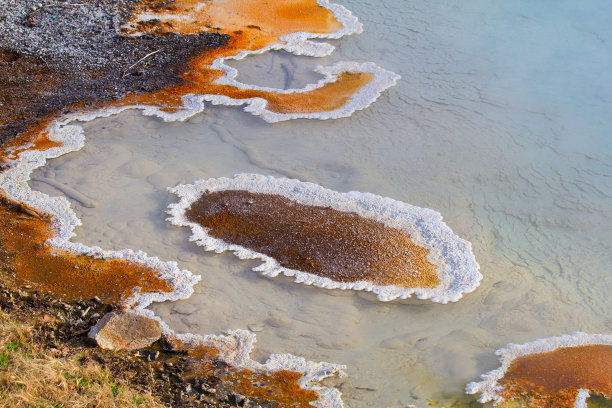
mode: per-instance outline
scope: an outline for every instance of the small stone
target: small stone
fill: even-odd
[[[278,328],[290,325],[293,321],[291,319],[285,316],[273,316],[266,320],[266,323],[270,326],[277,328]]]
[[[119,349],[134,350],[150,346],[154,342],[158,340],[161,336],[161,326],[158,321],[144,316],[129,312],[111,312],[102,317],[94,327],[89,331],[89,337],[95,340],[100,347],[108,349],[120,350]]]
[[[252,325],[248,325],[248,329],[252,332],[259,332],[263,331],[263,326],[256,324],[250,324]]]

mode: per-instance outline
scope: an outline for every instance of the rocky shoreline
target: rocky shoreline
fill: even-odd
[[[161,339],[149,346],[138,350],[109,350],[98,347],[95,341],[88,336],[89,331],[104,314],[119,310],[115,307],[103,303],[98,299],[81,300],[70,302],[65,302],[46,294],[27,289],[17,289],[3,282],[0,286],[0,311],[9,315],[20,324],[34,326],[27,341],[40,347],[47,354],[55,358],[78,359],[80,364],[94,363],[109,370],[116,380],[128,384],[137,391],[149,393],[165,406],[176,407],[264,407],[281,405],[260,404],[257,400],[241,394],[235,390],[235,384],[230,381],[224,381],[222,377],[234,370],[228,364],[214,359],[214,371],[208,376],[193,376],[194,369],[200,362],[198,357],[185,351],[172,350],[175,346]],[[0,351],[5,348],[6,344],[0,344]],[[0,392],[3,387],[0,381]]]

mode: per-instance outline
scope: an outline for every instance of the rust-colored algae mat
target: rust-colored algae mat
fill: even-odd
[[[302,388],[298,383],[303,374],[288,370],[265,371],[249,369],[241,369],[221,364],[217,357],[218,351],[213,347],[200,347],[188,350],[188,356],[186,360],[185,379],[200,378],[215,378],[215,381],[219,381],[222,387],[228,387],[256,402],[270,408],[283,408],[287,407],[306,408],[312,407],[311,402],[317,401],[318,396],[315,391]],[[184,350],[178,341],[178,350]]]
[[[187,0],[176,0],[165,5],[149,1],[143,1],[134,6],[134,16],[128,24],[134,25],[134,29],[124,28],[124,33],[156,33],[171,32],[181,34],[194,34],[206,31],[233,32],[239,30],[249,31],[248,37],[253,39],[253,43],[258,42],[267,44],[278,41],[280,36],[299,31],[324,34],[340,29],[341,25],[335,18],[331,11],[320,6],[316,0],[285,0],[281,1],[239,0],[215,1]],[[158,23],[151,26],[145,25],[139,17],[140,12]]]
[[[612,345],[586,345],[582,346],[559,348],[550,352],[525,355],[515,359],[504,376],[499,382],[506,389],[500,394],[506,399],[511,399],[516,397],[525,398],[531,407],[574,407],[577,391],[582,388],[612,398]]]
[[[246,369],[235,372],[227,379],[234,382],[239,393],[246,395],[262,403],[269,404],[270,406],[280,408],[285,407],[308,408],[313,406],[309,403],[316,401],[318,397],[316,392],[311,390],[305,390],[299,386],[298,381],[301,377],[301,374],[286,370],[282,370],[270,372],[253,371]]]
[[[179,86],[167,88],[156,93],[139,95],[130,95],[117,104],[120,106],[137,104],[154,105],[160,105],[163,111],[174,112],[183,104],[181,97],[187,94],[214,94],[227,96],[233,99],[263,98],[267,101],[266,110],[278,113],[306,113],[329,112],[340,108],[345,105],[352,95],[373,79],[373,74],[364,72],[343,72],[335,82],[327,83],[321,87],[304,92],[280,93],[250,89],[243,89],[226,85],[215,84],[213,81],[220,76],[225,75],[224,71],[201,69],[195,67],[206,65],[209,61],[203,57],[200,59],[195,59],[191,64],[193,70],[183,76],[187,83]]]
[[[45,241],[53,235],[51,222],[46,219],[37,217],[36,211],[24,205],[19,206],[10,202],[4,197],[0,195],[0,261],[3,273],[10,273],[19,283],[32,285],[39,290],[56,295],[66,301],[98,297],[107,304],[119,304],[135,291],[146,292],[169,292],[173,289],[165,280],[158,278],[156,270],[126,260],[116,259],[99,259],[50,247]]]
[[[435,287],[439,282],[436,272],[436,267],[427,260],[428,250],[414,244],[407,233],[353,213],[339,211],[331,208],[300,204],[278,195],[256,193],[234,190],[205,193],[185,212],[188,219],[210,229],[209,235],[229,243],[239,245],[267,255],[275,259],[284,267],[299,270],[341,282],[367,281],[380,285],[429,288]]]

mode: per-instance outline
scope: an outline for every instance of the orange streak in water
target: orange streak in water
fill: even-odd
[[[54,235],[51,223],[48,219],[38,218],[39,212],[24,204],[6,198],[0,189],[0,262],[2,275],[15,280],[21,284],[31,284],[38,290],[51,293],[67,301],[79,299],[90,299],[97,296],[106,303],[117,304],[129,297],[134,291],[147,292],[168,292],[173,289],[166,281],[157,277],[157,270],[122,259],[100,259],[52,248],[44,242]]]
[[[271,44],[281,42],[280,37],[294,32],[329,33],[341,28],[332,12],[318,5],[315,0],[273,1],[243,0],[229,0],[222,2],[207,2],[195,0],[179,0],[166,9],[151,9],[143,4],[140,11],[149,18],[155,17],[173,25],[156,25],[154,29],[184,34],[192,34],[215,28],[221,33],[228,34],[231,38],[226,46],[205,52],[191,61],[188,70],[181,78],[185,80],[184,84],[167,88],[161,91],[140,95],[131,95],[121,101],[119,105],[140,104],[156,105],[168,112],[176,111],[182,105],[181,96],[188,94],[212,94],[228,96],[234,99],[262,98],[268,102],[266,108],[276,113],[306,113],[327,112],[339,109],[347,103],[354,94],[373,79],[373,74],[361,72],[342,72],[336,81],[311,91],[286,94],[245,89],[213,83],[216,79],[224,75],[223,71],[208,68],[215,59],[233,56],[242,51],[255,51]],[[140,26],[130,32],[147,32],[147,27]],[[138,11],[131,23],[138,20]]]

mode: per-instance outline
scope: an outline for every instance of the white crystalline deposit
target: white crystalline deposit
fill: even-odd
[[[504,348],[498,350],[494,353],[500,356],[501,367],[480,376],[483,381],[479,382],[471,382],[466,387],[467,394],[481,394],[479,401],[483,403],[494,400],[496,404],[503,402],[504,398],[499,395],[503,388],[498,381],[503,378],[514,360],[522,356],[534,354],[550,352],[559,348],[572,347],[591,345],[612,345],[612,335],[596,334],[589,334],[581,332],[574,332],[573,334],[549,338],[540,339],[520,345],[516,344],[509,344]],[[587,408],[586,400],[589,395],[589,390],[580,389],[577,394],[575,405],[576,408]]]
[[[335,82],[340,74],[344,72],[366,72],[373,75],[373,79],[353,95],[346,104],[336,110],[324,112],[306,113],[278,113],[266,109],[267,101],[261,98],[235,99],[222,95],[204,95],[203,99],[217,105],[241,105],[246,104],[244,110],[258,116],[270,123],[300,118],[325,120],[351,116],[355,111],[364,109],[371,105],[380,95],[382,91],[396,84],[399,75],[384,69],[371,62],[342,61],[330,66],[319,66],[314,70],[325,77],[316,83],[300,89],[290,89],[284,90],[243,84],[233,79],[238,73],[219,78],[217,82],[230,84],[241,89],[250,89],[266,91],[281,94],[302,93],[321,88],[327,84]],[[232,71],[236,70],[223,64],[222,59],[218,59],[219,63],[219,69],[226,71],[225,67]]]
[[[471,244],[455,235],[442,220],[442,216],[437,212],[373,194],[357,192],[339,193],[315,184],[296,180],[252,174],[240,174],[230,178],[200,180],[192,184],[180,185],[168,190],[180,197],[180,201],[169,206],[169,221],[175,225],[191,227],[192,233],[191,239],[209,251],[221,252],[229,250],[242,259],[261,259],[263,263],[253,269],[273,278],[280,273],[295,277],[295,281],[331,289],[348,289],[372,291],[383,301],[410,297],[413,293],[420,299],[430,299],[435,302],[444,303],[457,300],[477,287],[482,277],[471,249]],[[415,244],[429,250],[428,260],[437,267],[439,285],[433,288],[406,288],[394,286],[378,286],[366,281],[350,282],[339,282],[309,273],[282,267],[276,260],[266,255],[210,236],[207,229],[187,219],[184,212],[207,191],[241,190],[253,193],[276,194],[301,204],[328,207],[341,211],[354,213],[408,233]]]

